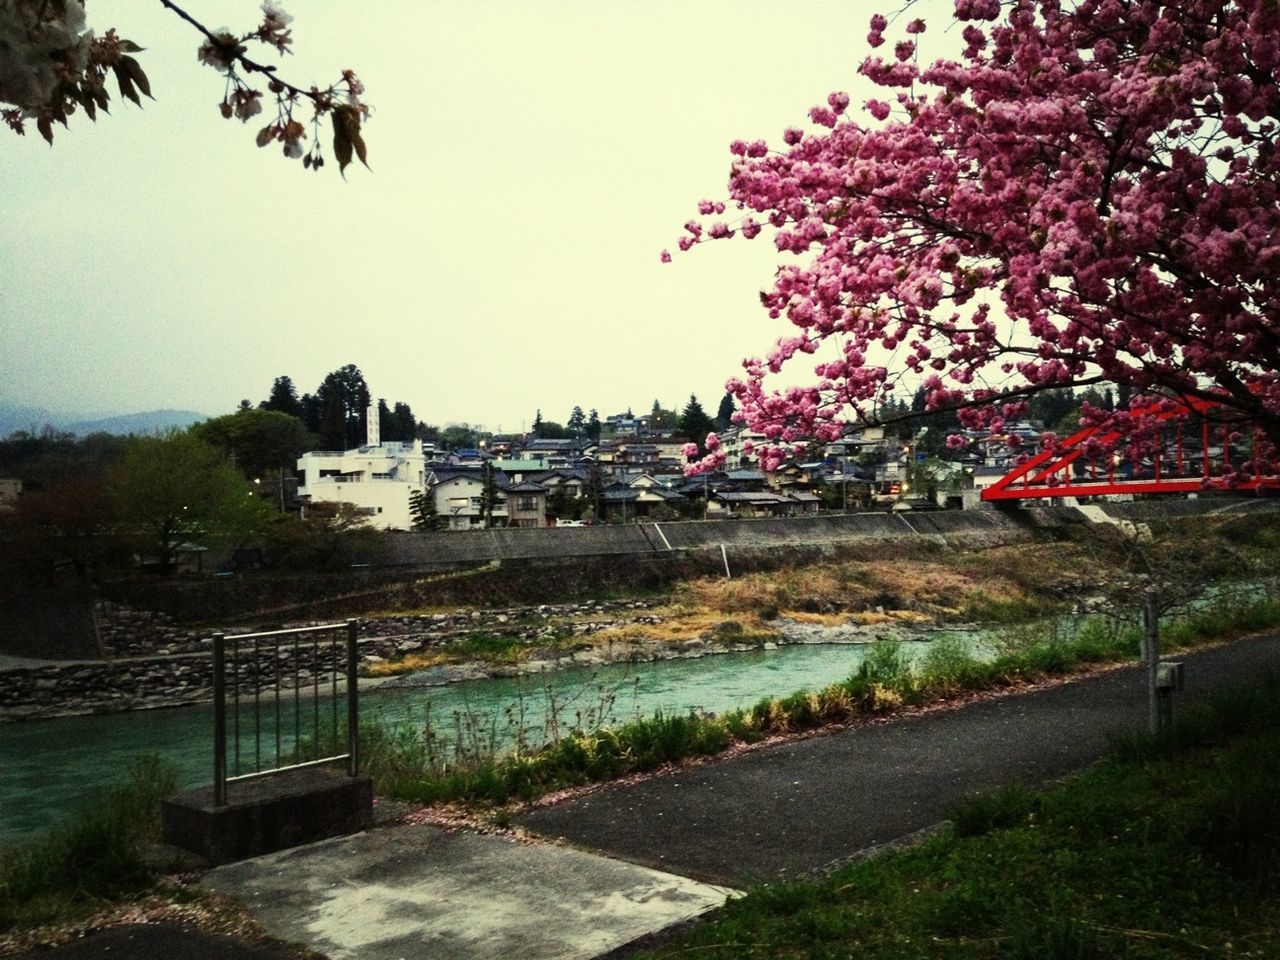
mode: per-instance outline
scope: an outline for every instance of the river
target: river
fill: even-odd
[[[421,723],[429,716],[435,728],[447,736],[459,725],[510,741],[514,727],[522,725],[528,742],[538,742],[553,721],[563,730],[599,718],[615,724],[659,710],[684,712],[693,709],[718,713],[751,705],[761,698],[821,687],[849,676],[857,667],[871,644],[803,644],[764,650],[639,663],[563,669],[517,679],[476,680],[431,687],[387,684],[360,693],[361,718],[377,717],[392,723]],[[151,752],[173,762],[184,787],[209,783],[212,778],[212,706],[193,706],[0,724],[0,846],[16,843],[54,824],[107,785],[124,779],[133,759]],[[274,710],[266,707],[267,732],[262,742],[264,764],[275,758]],[[288,753],[294,733],[291,701],[284,709],[282,748]],[[916,657],[930,645],[924,640],[903,642],[904,652]],[[241,753],[245,771],[252,769],[253,744],[245,741]],[[304,706],[303,733],[311,730]]]

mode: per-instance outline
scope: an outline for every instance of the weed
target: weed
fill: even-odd
[[[1004,829],[1028,822],[1040,808],[1039,795],[1023,785],[1013,784],[999,789],[993,792],[966,799],[955,806],[949,817],[956,835],[962,837],[979,836],[997,829]]]
[[[155,756],[145,756],[134,762],[128,784],[109,788],[91,804],[87,804],[62,825],[30,843],[0,856],[0,931],[86,913],[96,903],[117,899],[149,886],[155,877],[143,854],[143,843],[159,838],[160,802],[177,788],[175,770]]]

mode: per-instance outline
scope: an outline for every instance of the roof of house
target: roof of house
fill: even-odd
[[[480,483],[484,483],[484,475],[482,469],[478,467],[470,467],[451,466],[442,468],[434,469],[430,472],[431,484],[436,485],[450,482],[460,479],[470,480]],[[496,487],[500,490],[506,490],[510,484],[509,478],[499,471],[493,471],[493,479]]]
[[[793,502],[791,498],[784,495],[768,492],[716,492],[712,496],[719,501],[733,503],[778,504],[783,504]]]
[[[513,493],[536,493],[547,494],[547,488],[539,484],[527,480],[519,483],[513,484],[507,487],[506,492],[510,494]]]

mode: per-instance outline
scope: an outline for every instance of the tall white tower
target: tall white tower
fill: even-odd
[[[371,401],[366,412],[367,436],[367,446],[374,447],[380,445],[380,434],[379,401]]]

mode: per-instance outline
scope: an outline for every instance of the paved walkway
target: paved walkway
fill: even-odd
[[[1143,675],[1136,667],[1065,685],[782,745],[631,784],[617,785],[518,817],[521,825],[573,845],[526,844],[421,826],[394,826],[210,870],[203,883],[245,903],[269,933],[287,941],[304,943],[333,958],[402,958],[593,957],[721,903],[731,886],[826,869],[858,852],[937,824],[959,797],[1013,781],[1038,782],[1077,770],[1104,754],[1109,730],[1142,727],[1146,717]],[[187,960],[276,959],[276,955],[197,936],[175,951],[173,937],[186,934],[164,926],[121,928],[39,956],[55,960],[122,955],[148,960],[180,956]],[[1178,696],[1178,709],[1280,668],[1280,637],[1268,637],[1187,655],[1187,690]]]
[[[901,720],[858,726],[834,735],[810,738],[633,784],[611,786],[581,798],[518,817],[521,826],[602,853],[716,883],[743,886],[762,880],[824,869],[856,852],[888,842],[941,822],[958,799],[1011,782],[1037,783],[1076,771],[1104,755],[1109,730],[1142,729],[1146,721],[1145,674],[1137,666],[1027,694],[1007,697]],[[1280,673],[1280,637],[1250,640],[1186,656],[1187,690],[1177,695],[1176,709],[1256,679],[1265,668]]]

